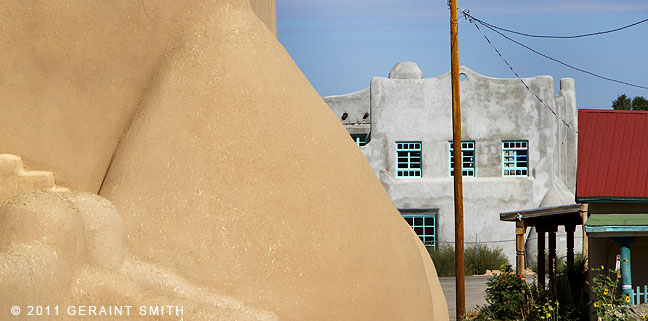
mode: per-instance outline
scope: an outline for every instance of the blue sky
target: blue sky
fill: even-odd
[[[324,1],[302,0],[277,0],[278,38],[321,96],[347,93],[368,87],[372,77],[379,76],[386,77],[393,65],[404,60],[414,61],[419,65],[425,77],[434,77],[448,72],[450,68],[449,29],[449,12],[446,0],[330,0]],[[458,5],[476,17],[495,25],[528,33],[565,35],[593,32],[615,28],[648,18],[648,0],[583,1],[579,0],[512,1],[496,0],[459,0]],[[534,39],[515,36],[513,38],[541,52],[575,66],[604,76],[648,87],[648,22],[637,26],[610,34],[579,39],[563,40]],[[607,108],[619,94],[648,97],[648,90],[631,87],[599,79],[565,67],[536,55],[488,30],[482,29],[522,78],[548,74],[554,78],[557,91],[559,78],[575,78],[578,108]],[[459,19],[460,63],[486,76],[506,78],[515,77],[472,24],[463,19]]]

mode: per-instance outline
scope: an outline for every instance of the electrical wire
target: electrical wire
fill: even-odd
[[[563,119],[550,107],[533,91],[530,88],[513,68],[507,60],[503,56],[486,35],[482,31],[477,24],[474,24],[479,32],[481,33],[486,40],[495,51],[509,68],[512,72],[528,91],[534,95],[552,114],[561,121],[569,128],[576,133],[579,132],[570,125]]]
[[[485,26],[499,30],[527,37],[541,38],[558,39],[569,39],[580,38],[599,35],[610,33],[618,31],[632,27],[648,21],[648,18],[643,20],[638,21],[634,23],[617,28],[608,30],[583,34],[571,35],[566,36],[548,35],[540,35],[530,34],[508,29],[491,24],[483,20],[477,18],[471,15],[470,15],[467,10],[464,14]]]
[[[530,47],[507,36],[501,32],[487,25],[482,24],[479,20],[473,20],[469,14],[464,10],[462,8],[461,12],[464,13],[465,18],[471,22],[475,21],[474,25],[475,25],[481,34],[486,38],[493,48],[497,51],[497,50],[486,36],[481,30],[477,24],[478,23],[498,34],[508,40],[536,54],[572,69],[594,76],[601,79],[643,89],[648,89],[648,87],[640,85],[634,84],[619,80],[607,77],[573,66],[555,58],[551,57],[536,50]]]

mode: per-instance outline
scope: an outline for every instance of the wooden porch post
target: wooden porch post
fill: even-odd
[[[525,225],[523,221],[517,221],[516,224],[516,273],[522,275],[524,272],[524,256],[525,258],[524,236],[526,229]]]
[[[537,244],[538,247],[537,252],[537,266],[538,282],[538,286],[544,288],[545,284],[545,230],[540,226],[536,226],[536,231],[538,235]]]
[[[588,242],[588,238],[586,232],[586,228],[585,224],[588,218],[588,205],[587,203],[583,203],[582,205],[581,203],[581,209],[580,211],[582,223],[582,254],[585,261],[585,266],[588,267],[589,265],[588,255],[589,255],[588,251],[589,247]]]
[[[569,225],[565,225],[565,229],[567,236],[567,265],[568,269],[572,269],[574,265],[574,237],[575,227],[577,227],[573,224],[567,224]]]
[[[549,251],[549,270],[548,272],[549,276],[550,284],[552,284],[555,278],[556,270],[556,238],[557,226],[555,225],[549,227],[548,231]]]

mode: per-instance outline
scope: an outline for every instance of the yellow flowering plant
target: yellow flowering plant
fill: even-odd
[[[559,308],[559,302],[556,300],[552,300],[548,299],[544,304],[536,305],[534,311],[536,319],[551,321],[555,321],[560,320],[558,308]]]
[[[594,297],[590,303],[594,308],[599,320],[612,320],[616,321],[633,320],[630,308],[626,303],[630,302],[630,296],[624,296],[620,293],[618,285],[620,280],[616,276],[615,271],[611,270],[606,271],[603,265],[601,268],[593,268],[592,271],[597,274],[592,279],[591,287]]]

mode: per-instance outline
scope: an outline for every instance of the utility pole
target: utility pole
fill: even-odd
[[[462,173],[461,140],[460,88],[459,75],[458,31],[458,23],[457,0],[449,0],[450,4],[451,58],[452,109],[453,125],[453,149],[454,171],[454,195],[455,217],[455,251],[456,273],[456,319],[461,319],[465,313],[465,289],[464,266],[464,239],[463,204]]]

